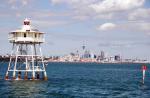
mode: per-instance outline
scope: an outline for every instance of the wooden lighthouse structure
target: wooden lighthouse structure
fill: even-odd
[[[35,80],[42,79],[47,80],[47,76],[44,63],[42,54],[41,45],[44,41],[44,33],[32,27],[30,23],[30,20],[26,19],[25,19],[21,28],[16,30],[9,33],[9,42],[13,44],[10,59],[8,66],[7,72],[6,73],[5,80],[12,80],[10,79],[17,80]]]

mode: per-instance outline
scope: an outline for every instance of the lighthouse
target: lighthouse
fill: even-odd
[[[30,20],[26,18],[23,22],[23,24],[21,28],[14,31],[11,31],[9,34],[9,42],[12,43],[12,49],[10,57],[10,62],[9,60],[8,68],[6,73],[5,80],[37,80],[42,79],[47,80],[47,75],[43,58],[41,47],[41,45],[44,41],[44,33],[39,31],[39,30],[32,27],[31,24]]]

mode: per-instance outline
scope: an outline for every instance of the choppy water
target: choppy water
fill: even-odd
[[[145,85],[141,84],[142,75],[141,70],[141,64],[101,64],[89,63],[85,64],[81,63],[49,63],[47,67],[48,81],[7,81],[3,80],[7,67],[7,63],[2,63],[1,61],[0,66],[0,98],[17,98],[15,97],[27,98],[31,97],[32,98],[150,98],[150,67],[148,64],[148,69],[146,73],[146,76]]]

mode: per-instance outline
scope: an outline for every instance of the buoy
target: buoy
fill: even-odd
[[[145,65],[143,65],[142,68],[143,75],[142,80],[143,85],[144,84],[145,74],[146,69],[147,71],[147,66]]]

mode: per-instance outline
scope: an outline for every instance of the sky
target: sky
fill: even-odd
[[[105,51],[109,55],[116,55],[120,54],[123,58],[133,58],[150,59],[150,0],[1,0],[0,7],[0,31],[1,29],[0,36],[0,54],[10,54],[11,49],[12,45],[8,42],[8,33],[13,30],[15,30],[22,25],[22,23],[25,18],[29,18],[33,26],[37,28],[41,31],[46,33],[45,38],[46,42],[42,45],[43,54],[47,56],[54,55],[63,55],[68,54],[77,50],[82,51],[82,45],[85,44],[87,49],[96,54],[100,54],[100,51]]]

